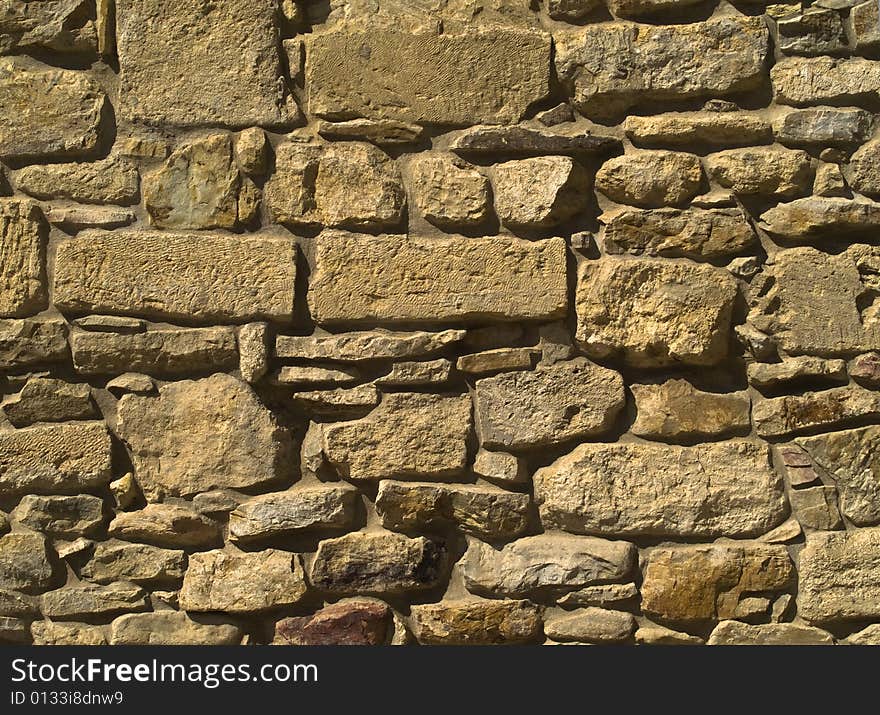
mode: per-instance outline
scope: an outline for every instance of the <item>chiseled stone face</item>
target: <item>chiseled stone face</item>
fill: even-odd
[[[557,238],[534,242],[508,237],[467,238],[463,237],[425,238],[389,235],[377,236],[324,231],[317,239],[315,267],[310,277],[309,305],[313,318],[320,324],[353,324],[364,323],[397,324],[410,322],[439,323],[552,319],[565,316],[567,300],[565,242]],[[381,264],[384,270],[377,272],[375,267]]]
[[[46,307],[47,303],[45,256],[48,227],[41,211],[35,202],[16,199],[0,199],[0,240],[2,247],[0,254],[0,317],[20,317],[36,313]]]
[[[279,31],[276,24],[277,2],[273,0],[257,0],[243,4],[233,0],[222,0],[206,5],[199,0],[169,0],[158,5],[150,0],[118,0],[116,11],[117,24],[116,35],[121,80],[120,109],[123,117],[137,122],[185,126],[226,125],[237,127],[286,125],[298,116],[298,110],[284,94],[279,53]]]
[[[582,350],[592,357],[601,359],[618,358],[635,367],[659,367],[679,364],[702,366],[715,364],[725,358],[729,349],[731,317],[737,290],[736,281],[727,273],[711,266],[665,260],[645,259],[636,261],[608,258],[582,262],[579,272],[575,300],[577,315],[576,339]]]
[[[560,528],[570,532],[620,537],[647,536],[674,538],[702,538],[759,536],[782,522],[787,514],[782,478],[770,468],[767,447],[743,440],[685,447],[641,444],[584,444],[534,474],[535,495],[544,528]]]
[[[700,159],[696,155],[680,152],[656,151],[645,150],[632,152],[612,159],[603,164],[596,176],[596,189],[614,202],[646,208],[656,208],[679,205],[687,202],[699,192],[703,175]]]
[[[460,33],[412,32],[382,28],[365,30],[356,27],[309,35],[306,41],[306,83],[308,87],[308,108],[311,113],[330,119],[370,118],[457,125],[480,123],[517,123],[530,104],[544,98],[549,93],[550,37],[546,33],[509,28],[492,28]]]

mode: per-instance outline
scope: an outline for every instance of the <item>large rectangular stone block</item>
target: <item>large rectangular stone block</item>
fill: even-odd
[[[503,28],[494,28],[460,34],[415,33],[395,30],[340,31],[306,37],[306,77],[310,112],[329,119],[378,118],[441,124],[466,125],[485,123],[517,123],[530,104],[545,97],[549,91],[550,39],[546,33]]]
[[[438,323],[489,321],[548,320],[564,316],[567,310],[566,261],[564,240],[560,238],[532,242],[508,237],[469,238],[461,236],[425,239],[398,235],[374,236],[328,231],[318,236],[309,296],[309,304],[313,318],[323,324],[383,323],[388,324],[413,322]]]
[[[120,70],[122,115],[131,120],[154,124],[162,123],[186,126],[223,124],[236,127],[282,125],[296,117],[298,111],[293,103],[286,104],[279,57],[278,0],[213,0],[209,3],[198,0],[117,0],[117,42]]]
[[[56,257],[54,284],[55,305],[62,311],[130,315],[162,320],[209,323],[235,323],[258,319],[287,320],[293,313],[296,247],[294,241],[285,238],[199,233],[118,230],[113,232],[87,231],[59,246]]]

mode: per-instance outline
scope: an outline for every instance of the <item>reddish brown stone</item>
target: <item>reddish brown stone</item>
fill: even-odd
[[[309,616],[287,618],[276,623],[273,645],[379,645],[384,642],[391,619],[391,609],[382,602],[369,600],[346,601],[330,605]]]

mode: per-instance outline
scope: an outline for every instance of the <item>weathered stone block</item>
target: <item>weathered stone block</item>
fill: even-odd
[[[36,313],[47,307],[46,272],[45,265],[48,228],[42,213],[36,204],[30,201],[17,199],[0,199],[0,317],[19,317]]]

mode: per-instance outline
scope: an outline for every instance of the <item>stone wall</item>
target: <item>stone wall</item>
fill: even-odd
[[[0,7],[0,356],[3,397],[0,457],[0,640],[43,644],[240,643],[880,643],[880,202],[880,141],[873,132],[880,101],[880,33],[875,0],[818,0],[812,5],[693,0],[413,0],[11,0]]]

